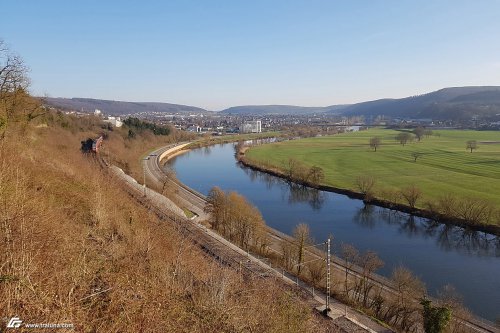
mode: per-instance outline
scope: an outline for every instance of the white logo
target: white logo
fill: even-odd
[[[22,322],[19,317],[12,317],[7,325],[7,328],[19,328],[21,326]]]

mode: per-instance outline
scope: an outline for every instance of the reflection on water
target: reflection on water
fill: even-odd
[[[291,182],[269,174],[246,167],[239,163],[237,165],[244,171],[252,182],[258,181],[262,182],[266,185],[267,189],[271,189],[276,186],[280,188],[281,192],[287,197],[290,204],[299,203],[308,203],[313,210],[320,210],[325,201],[325,192],[312,188]]]
[[[289,183],[289,203],[294,204],[292,203],[306,202],[310,205],[313,210],[320,210],[325,201],[325,196],[324,192],[311,188],[302,185],[291,183]]]
[[[288,182],[280,178],[244,167],[235,161],[233,145],[227,144],[193,150],[170,161],[177,174],[178,179],[199,192],[207,194],[211,187],[218,186],[225,190],[233,190],[239,192],[260,209],[268,225],[282,232],[291,233],[295,225],[302,222],[308,223],[313,237],[320,241],[330,234],[334,235],[334,250],[338,250],[341,243],[350,243],[361,251],[374,250],[386,264],[381,270],[382,274],[389,276],[394,268],[400,265],[406,266],[424,281],[431,295],[447,284],[452,284],[463,296],[465,304],[475,312],[489,319],[495,319],[500,313],[500,238],[493,235],[440,224],[430,220],[372,205],[366,205],[360,200],[348,198],[344,195],[321,191]]]
[[[203,153],[205,156],[209,156],[210,155],[212,150],[211,146],[204,146],[206,147],[202,148]]]
[[[354,222],[364,227],[371,228],[373,228],[376,224],[375,215],[374,217],[375,206],[371,205],[364,205],[362,208],[358,209],[358,211],[354,214],[353,219]]]
[[[371,205],[364,205],[353,215],[353,221],[357,224],[366,228],[372,228],[376,227],[377,223],[384,222],[385,224],[398,227],[398,232],[410,238],[417,237],[421,237],[435,239],[441,250],[448,251],[457,251],[463,254],[479,256],[494,257],[500,257],[500,237],[479,231],[476,231],[455,226],[442,224],[432,220],[418,217],[402,212],[387,209]]]

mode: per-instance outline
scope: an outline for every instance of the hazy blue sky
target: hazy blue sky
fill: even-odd
[[[400,97],[423,93],[449,86],[478,85],[500,85],[500,0],[354,1],[233,0],[123,1],[21,1],[2,1],[0,20],[0,37],[22,56],[31,69],[32,93],[57,97],[88,97],[132,101],[159,101],[194,105],[216,110],[230,106],[248,104],[289,104],[319,106],[354,102],[386,97]]]

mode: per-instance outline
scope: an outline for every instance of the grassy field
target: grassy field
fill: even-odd
[[[419,142],[415,141],[403,146],[394,139],[399,131],[382,129],[368,129],[370,130],[325,137],[311,138],[264,145],[249,149],[246,154],[246,158],[251,161],[284,169],[285,164],[291,156],[309,166],[321,166],[325,175],[324,184],[346,189],[356,190],[356,178],[361,175],[372,175],[376,180],[375,196],[381,196],[383,192],[389,190],[396,191],[413,184],[419,187],[423,194],[418,206],[422,206],[425,201],[431,201],[442,197],[448,193],[461,198],[470,197],[488,200],[496,206],[500,206],[500,132],[447,130],[435,131],[433,136],[425,137]],[[375,153],[369,146],[369,139],[376,136],[381,137],[382,143]],[[472,153],[465,149],[467,140],[476,140],[479,148]],[[411,152],[418,152],[423,154],[415,163]]]

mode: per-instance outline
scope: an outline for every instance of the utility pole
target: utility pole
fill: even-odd
[[[331,282],[330,259],[330,251],[331,241],[329,237],[327,240],[327,266],[326,287],[326,300],[325,313],[323,314],[327,315],[330,310],[330,286]]]

